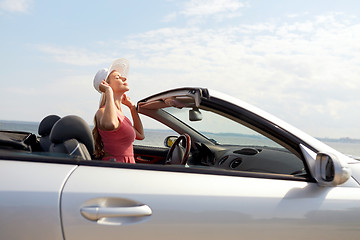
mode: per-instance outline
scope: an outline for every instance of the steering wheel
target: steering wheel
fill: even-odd
[[[172,145],[167,155],[165,162],[167,164],[171,164],[185,165],[188,159],[190,152],[191,143],[191,139],[189,135],[185,133],[182,135],[180,135]]]

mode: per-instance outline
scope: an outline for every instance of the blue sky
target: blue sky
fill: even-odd
[[[360,2],[355,0],[312,1],[302,0],[285,1],[199,0],[177,1],[173,0],[131,1],[112,0],[86,1],[0,0],[1,52],[0,56],[1,72],[0,119],[11,120],[39,121],[48,114],[62,115],[77,114],[91,124],[100,96],[92,87],[92,78],[99,68],[107,67],[115,58],[124,57],[130,60],[129,82],[131,89],[129,94],[134,102],[162,90],[185,86],[199,86],[211,88],[239,98],[263,109],[316,137],[345,137],[360,138]]]

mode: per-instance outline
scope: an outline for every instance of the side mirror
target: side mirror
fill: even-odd
[[[335,155],[326,153],[319,153],[316,155],[315,168],[315,177],[318,182],[321,186],[335,186],[340,185],[346,182],[350,178],[351,174],[351,169],[346,166],[346,164],[342,163]]]
[[[174,143],[177,139],[179,137],[175,136],[169,136],[165,138],[164,143],[165,147],[169,147],[170,148]]]
[[[202,119],[202,113],[200,112],[198,108],[194,108],[191,110],[189,110],[189,120],[192,121],[201,121]]]

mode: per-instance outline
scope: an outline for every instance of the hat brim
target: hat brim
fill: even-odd
[[[120,72],[121,76],[126,77],[128,76],[129,68],[129,61],[127,59],[121,58],[119,59],[114,60],[110,66],[107,74],[106,79],[107,80],[110,74],[114,71]]]

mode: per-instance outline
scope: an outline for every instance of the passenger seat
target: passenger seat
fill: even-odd
[[[38,129],[38,133],[40,136],[40,141],[39,139],[41,149],[46,152],[50,150],[49,149],[51,143],[49,137],[51,130],[54,125],[60,118],[59,116],[55,115],[48,115],[50,116],[46,116],[40,123]]]

